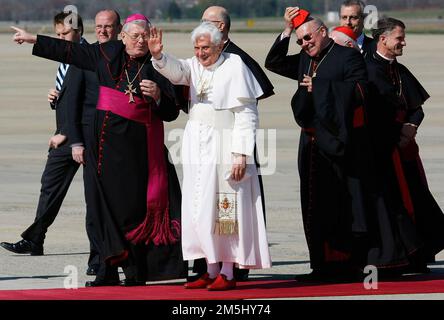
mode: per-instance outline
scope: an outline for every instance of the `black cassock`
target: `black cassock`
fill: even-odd
[[[127,240],[126,234],[142,225],[147,215],[147,186],[149,181],[148,168],[149,155],[147,151],[148,136],[146,124],[131,120],[109,111],[97,110],[95,124],[96,135],[94,149],[87,161],[93,163],[97,188],[95,196],[98,207],[96,219],[102,242],[101,255],[102,261],[123,268],[126,277],[140,281],[184,278],[187,274],[187,264],[183,261],[181,249],[180,234],[175,234],[177,240],[157,245],[150,241],[143,241],[135,244]],[[141,98],[150,104],[150,116],[159,118],[164,121],[171,121],[177,118],[180,108],[176,93],[178,89],[153,69],[149,55],[131,60],[125,51],[125,47],[121,41],[112,41],[99,45],[82,46],[69,42],[38,35],[32,54],[42,57],[75,65],[80,68],[96,72],[101,86],[125,92],[128,82],[135,78],[133,86],[136,90],[135,96]],[[168,160],[168,150],[164,147],[168,178],[169,221],[174,221],[180,225],[181,194],[180,187],[174,167]],[[159,106],[142,95],[139,84],[143,78],[156,82],[162,92]]]
[[[444,215],[430,192],[415,139],[402,148],[398,144],[401,134],[401,129],[404,123],[409,123],[419,126],[424,116],[422,105],[430,96],[407,68],[395,60],[390,62],[374,52],[366,57],[366,62],[369,75],[369,102],[368,114],[374,149],[376,154],[376,171],[378,175],[382,199],[386,204],[388,212],[383,219],[379,216],[378,227],[379,233],[372,238],[372,248],[369,255],[370,262],[378,265],[397,265],[407,267],[424,267],[426,263],[434,260],[434,255],[444,248]]]
[[[361,267],[365,262],[366,248],[360,240],[368,234],[367,218],[368,212],[369,181],[371,152],[368,137],[363,99],[365,95],[367,75],[363,58],[357,50],[336,45],[332,41],[321,53],[319,58],[313,59],[303,51],[294,55],[287,55],[289,44],[289,37],[280,40],[280,35],[270,50],[266,59],[266,68],[281,75],[302,82],[304,73],[312,76],[316,72],[313,82],[313,92],[309,93],[305,87],[300,86],[292,99],[291,104],[295,120],[301,128],[298,159],[298,166],[300,178],[300,194],[304,228],[310,256],[311,267],[315,270],[324,271],[328,273],[347,272],[348,267]]]

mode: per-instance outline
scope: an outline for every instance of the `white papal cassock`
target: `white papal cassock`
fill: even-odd
[[[233,262],[240,268],[271,268],[271,263],[262,207],[262,202],[257,172],[254,160],[255,132],[258,125],[258,114],[255,99],[263,94],[261,87],[239,56],[223,52],[216,63],[205,69],[195,57],[185,60],[177,59],[165,53],[160,60],[152,59],[153,67],[173,83],[190,86],[190,100],[189,119],[186,125],[182,145],[183,176],[182,193],[182,242],[184,260],[193,260],[205,257],[209,263],[224,262]],[[217,233],[221,207],[231,209],[230,214],[237,219],[238,234],[221,234]],[[245,176],[240,182],[233,181],[230,177],[232,153],[247,154],[247,168]]]

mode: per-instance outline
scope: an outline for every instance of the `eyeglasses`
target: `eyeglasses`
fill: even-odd
[[[95,29],[99,30],[103,29],[108,30],[110,30],[114,28],[114,25],[97,25],[96,24]]]
[[[139,39],[142,39],[142,41],[147,41],[145,40],[149,39],[149,34],[143,33],[145,34],[130,34],[125,32],[132,41],[139,41]]]
[[[302,45],[303,43],[303,41],[309,42],[310,41],[313,39],[313,34],[319,31],[322,27],[323,26],[319,26],[318,29],[316,29],[313,33],[304,35],[301,39],[297,39],[296,42],[298,45]]]

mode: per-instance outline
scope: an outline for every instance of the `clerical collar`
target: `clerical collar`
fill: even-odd
[[[224,53],[230,42],[231,42],[230,39],[227,39],[224,43],[223,49],[221,53]]]
[[[320,52],[319,56],[311,58],[314,60],[318,62],[322,60],[324,57],[330,50],[334,44],[334,42],[332,39],[329,44]]]
[[[135,57],[133,58],[126,53],[127,59],[127,63],[130,64],[134,62],[141,63],[142,63],[147,59],[147,55],[151,54],[149,53],[146,55],[138,57]]]
[[[376,51],[377,56],[378,56],[390,64],[391,64],[397,60],[395,59],[391,59],[386,57],[382,54],[380,52]]]

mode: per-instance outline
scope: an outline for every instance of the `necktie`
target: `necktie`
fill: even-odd
[[[69,65],[67,64],[61,63],[57,71],[56,80],[56,88],[59,92],[61,89],[63,84],[64,78],[68,69]]]

